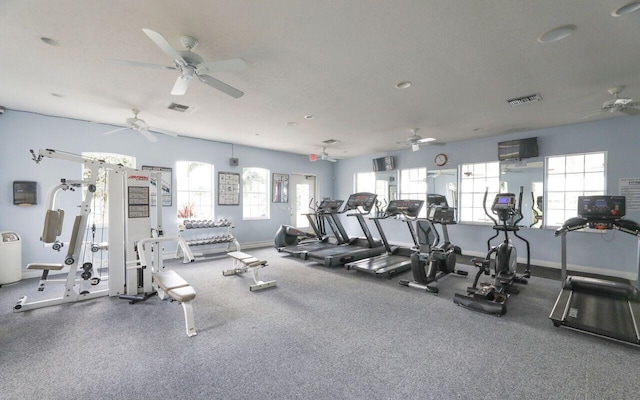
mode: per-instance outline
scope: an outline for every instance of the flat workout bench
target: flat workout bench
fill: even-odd
[[[158,287],[158,295],[162,300],[168,296],[181,303],[184,311],[186,327],[186,332],[188,336],[194,336],[197,334],[195,330],[193,312],[193,307],[191,301],[195,298],[196,294],[194,288],[173,270],[165,270],[165,271],[153,273],[153,278]]]
[[[258,259],[248,254],[238,251],[226,253],[227,255],[233,259],[233,269],[223,270],[223,276],[226,276],[244,273],[251,267],[255,284],[250,286],[250,291],[255,291],[276,286],[276,280],[266,281],[260,281],[258,273],[259,269],[263,268],[268,265],[266,261]]]

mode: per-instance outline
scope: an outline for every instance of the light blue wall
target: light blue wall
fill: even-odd
[[[421,167],[425,166],[429,169],[436,169],[433,160],[437,153],[444,152],[449,156],[449,162],[444,168],[452,168],[464,163],[497,161],[497,145],[499,141],[537,136],[540,156],[529,161],[543,161],[545,156],[597,151],[608,151],[607,194],[619,194],[618,179],[640,176],[640,118],[623,117],[603,121],[593,122],[452,143],[442,147],[421,146],[419,151],[413,152],[409,149],[360,157],[338,161],[334,194],[339,198],[346,198],[353,189],[353,173],[371,170],[371,158],[394,154],[398,169]],[[599,234],[576,232],[568,235],[568,263],[585,267],[609,269],[635,274],[637,269],[636,260],[637,239],[617,231],[614,236],[610,231],[604,238]],[[560,262],[560,239],[554,237],[552,230],[523,229],[521,235],[531,242],[531,257],[540,265],[558,266]],[[481,254],[486,251],[486,239],[494,233],[486,226],[460,224],[449,228],[452,242],[462,247],[467,254]],[[393,221],[385,221],[384,227],[390,240],[400,242],[410,242],[406,227]],[[628,219],[640,221],[640,211],[628,211]],[[351,222],[348,226],[351,233],[359,233],[359,228]],[[520,258],[525,254],[524,246],[516,241]],[[615,238],[610,244],[602,239],[608,239]]]
[[[0,230],[18,231],[23,240],[23,264],[31,262],[60,262],[61,255],[43,247],[38,240],[41,234],[44,198],[47,190],[59,182],[59,178],[80,179],[80,168],[78,164],[61,160],[46,159],[38,166],[30,158],[29,149],[51,148],[76,153],[85,151],[110,152],[136,156],[138,166],[152,165],[175,168],[176,161],[187,160],[213,163],[217,171],[241,172],[242,167],[262,167],[278,173],[300,173],[318,176],[319,197],[347,198],[353,191],[354,173],[371,171],[371,159],[387,155],[395,156],[397,169],[425,166],[436,170],[432,159],[439,151],[448,154],[449,162],[443,169],[453,168],[462,163],[494,161],[497,157],[497,142],[505,140],[539,136],[540,157],[531,161],[543,160],[544,156],[606,150],[608,154],[608,194],[618,194],[618,178],[640,177],[640,160],[637,156],[640,140],[640,118],[627,117],[480,139],[451,143],[443,147],[424,146],[417,152],[405,150],[370,155],[343,160],[336,163],[311,163],[303,156],[235,145],[233,155],[240,160],[240,167],[229,167],[230,144],[161,135],[159,143],[151,144],[135,132],[125,131],[108,136],[102,135],[110,126],[7,110],[0,118],[0,134],[3,140],[0,152],[0,187],[4,188],[0,197]],[[611,239],[611,232],[604,238],[597,234],[578,232],[569,234],[569,263],[580,266],[609,269],[635,274],[636,239],[618,232],[611,243],[606,243],[603,239]],[[241,243],[255,243],[271,241],[274,233],[281,224],[289,222],[289,211],[286,205],[271,203],[271,220],[242,221],[241,206],[216,206],[216,217],[228,218],[236,224],[234,232]],[[560,263],[560,243],[551,230],[525,230],[521,234],[532,242],[532,258],[538,264],[556,266]],[[480,254],[485,251],[486,239],[492,232],[488,227],[462,224],[450,227],[451,240],[469,254]],[[12,183],[15,179],[38,181],[38,206],[25,208],[12,205]],[[395,221],[382,221],[389,239],[396,242],[411,242],[406,226]],[[176,203],[174,194],[174,205],[163,209],[164,226],[170,236],[176,233]],[[60,205],[67,211],[67,230],[80,200],[68,194]],[[351,235],[362,236],[361,230],[354,218],[341,218]],[[628,212],[628,219],[640,220],[640,211]],[[520,257],[524,254],[524,247],[518,243]]]
[[[29,149],[52,149],[75,153],[88,152],[104,152],[124,154],[136,157],[137,166],[149,165],[175,168],[176,162],[185,160],[212,163],[215,167],[217,188],[217,171],[242,173],[242,167],[262,167],[278,173],[299,173],[317,176],[319,197],[332,197],[334,164],[326,162],[310,163],[305,156],[234,145],[233,156],[239,159],[239,167],[230,167],[231,145],[227,144],[188,138],[159,135],[159,142],[151,143],[134,131],[128,130],[104,136],[103,133],[116,127],[68,119],[7,110],[0,118],[0,136],[2,140],[0,155],[0,231],[15,231],[22,237],[23,266],[31,262],[62,262],[63,255],[50,249],[44,249],[39,239],[42,233],[45,193],[62,179],[81,179],[81,167],[78,163],[48,158],[37,164],[31,160]],[[215,218],[227,218],[235,224],[234,234],[242,244],[271,242],[278,226],[289,223],[289,204],[271,203],[271,216],[270,220],[242,221],[242,206],[215,206]],[[12,182],[16,180],[36,181],[38,185],[38,205],[30,207],[13,206]],[[59,207],[65,210],[65,232],[69,231],[80,204],[80,194],[64,193]],[[177,230],[176,198],[174,189],[173,207],[163,207],[163,221],[165,230],[169,236],[175,235]],[[173,188],[177,184],[173,175]]]

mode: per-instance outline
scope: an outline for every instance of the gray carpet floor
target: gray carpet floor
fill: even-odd
[[[441,280],[439,296],[398,285],[399,278],[410,279],[410,272],[388,279],[341,268],[330,269],[264,248],[247,252],[270,263],[261,273],[263,279],[276,279],[278,287],[250,293],[251,275],[222,277],[222,270],[231,266],[231,261],[224,257],[192,264],[168,263],[198,291],[194,304],[197,337],[186,337],[181,305],[156,298],[134,305],[116,298],[105,298],[13,314],[12,307],[21,295],[60,296],[62,287],[49,286],[43,294],[36,291],[37,280],[29,279],[0,288],[0,399],[147,399],[164,398],[193,399],[527,399],[640,399],[639,379],[640,349],[573,331],[554,327],[548,317],[559,290],[559,281],[536,277],[508,302],[508,313],[501,318],[477,313],[455,305],[451,296],[471,284],[472,277],[449,276]]]

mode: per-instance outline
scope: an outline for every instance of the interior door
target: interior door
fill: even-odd
[[[308,213],[312,210],[308,207],[312,199],[316,203],[316,177],[311,175],[291,174],[289,184],[290,184],[289,193],[291,201],[290,206],[290,225],[305,231],[312,232],[312,229],[307,218],[304,214]]]

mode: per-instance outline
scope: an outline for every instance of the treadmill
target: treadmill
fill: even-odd
[[[415,230],[412,223],[417,218],[424,203],[424,200],[392,200],[388,205],[383,215],[379,217],[372,217],[383,243],[386,253],[373,257],[347,263],[344,265],[348,270],[353,269],[373,274],[377,276],[386,275],[389,279],[394,274],[402,272],[411,268],[411,255],[415,253],[419,246]],[[395,218],[397,217],[407,224],[409,230],[414,244],[412,248],[400,246],[390,246],[379,220],[390,218]]]
[[[640,337],[638,326],[640,319],[640,299],[638,295],[640,287],[640,225],[634,221],[622,219],[625,215],[625,196],[579,196],[578,201],[578,217],[570,218],[554,234],[562,238],[562,279],[563,285],[549,318],[553,321],[554,326],[570,328],[628,344],[640,346]],[[579,229],[590,228],[601,230],[617,230],[638,237],[638,253],[636,265],[639,269],[635,285],[610,280],[571,275],[567,277],[566,250],[566,234]]]
[[[324,199],[316,208],[314,213],[309,213],[305,214],[316,236],[316,240],[297,244],[283,245],[289,243],[298,243],[298,238],[296,234],[298,230],[288,226],[280,229],[285,231],[276,233],[276,247],[278,252],[284,252],[306,260],[309,252],[333,247],[347,243],[349,239],[344,228],[336,218],[335,215],[343,204],[343,200],[328,199]],[[324,222],[328,223],[333,234],[334,239],[327,235],[317,225],[316,220],[320,223]],[[293,230],[292,234],[287,232]]]
[[[306,255],[310,259],[314,259],[320,261],[327,267],[341,266],[348,262],[375,256],[384,253],[385,249],[382,245],[382,241],[373,239],[364,219],[364,215],[368,215],[375,206],[377,194],[372,193],[362,192],[352,194],[347,201],[343,210],[340,212],[332,214],[333,219],[327,219],[327,221],[333,221],[340,232],[344,234],[345,243],[322,249],[309,251]],[[358,221],[365,235],[365,238],[349,238],[346,233],[343,226],[336,215],[348,212],[352,210],[352,214],[347,214],[348,217],[355,217]]]

